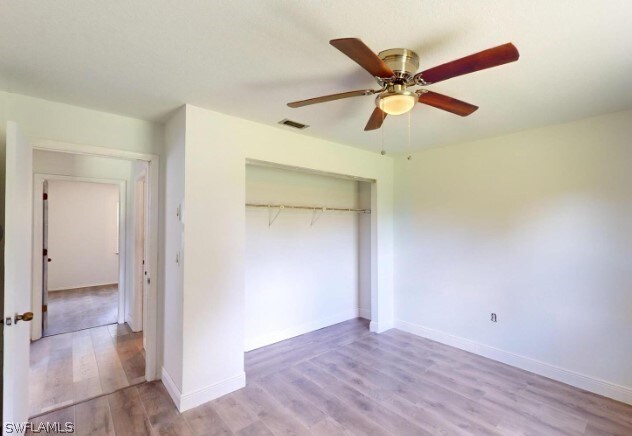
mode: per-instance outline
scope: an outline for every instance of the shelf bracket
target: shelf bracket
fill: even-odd
[[[270,206],[268,206],[269,226],[270,228],[279,215],[284,208],[283,204],[282,206],[281,204],[279,207],[278,205],[278,209],[276,212],[273,217],[272,207]]]
[[[324,213],[327,209],[328,208],[324,207],[320,209],[315,208],[313,209],[312,216],[310,224],[310,226],[313,226]]]

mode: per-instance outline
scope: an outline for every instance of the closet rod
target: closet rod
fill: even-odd
[[[246,207],[263,208],[291,209],[311,210],[312,211],[316,210],[321,211],[333,211],[352,212],[356,212],[370,214],[372,210],[368,209],[343,208],[316,206],[283,205],[279,204],[262,204],[246,203]]]

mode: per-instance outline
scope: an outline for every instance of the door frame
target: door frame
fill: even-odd
[[[33,173],[33,222],[32,297],[32,309],[34,316],[31,326],[31,340],[38,340],[43,336],[42,325],[42,300],[43,268],[41,267],[43,239],[43,212],[42,207],[43,185],[44,181],[62,181],[109,184],[118,186],[119,192],[119,207],[118,220],[119,224],[118,245],[119,252],[118,267],[118,309],[117,322],[120,324],[125,322],[125,302],[126,288],[125,284],[126,268],[126,218],[127,214],[126,207],[127,194],[126,189],[126,181],[119,179],[107,179],[73,176],[39,173]]]
[[[146,281],[142,274],[145,270],[144,265],[138,265],[138,254],[136,251],[136,239],[138,236],[137,228],[138,222],[138,211],[137,207],[138,203],[137,191],[139,182],[143,180],[143,189],[142,198],[143,206],[142,227],[144,236],[143,241],[143,257],[147,257],[148,250],[147,237],[148,202],[147,187],[147,170],[145,167],[133,180],[132,195],[133,193],[133,228],[132,232],[133,238],[133,260],[132,287],[130,291],[133,296],[133,315],[134,326],[130,326],[133,330],[138,331],[143,330],[147,322],[146,316],[147,314],[145,308],[147,303],[146,298]],[[137,274],[140,272],[143,285],[138,296],[136,286],[138,282]],[[146,341],[145,336],[142,341]]]
[[[120,149],[81,144],[38,138],[28,138],[33,149],[49,151],[132,160],[137,160],[147,162],[147,205],[148,215],[146,233],[148,237],[146,242],[148,249],[146,257],[146,269],[148,273],[149,283],[145,283],[147,298],[147,304],[145,308],[147,312],[147,323],[144,327],[144,332],[146,336],[145,359],[145,377],[147,381],[159,379],[160,375],[159,369],[162,365],[161,356],[159,349],[159,335],[162,329],[162,320],[159,309],[158,280],[159,197],[160,160],[159,155],[134,152]]]

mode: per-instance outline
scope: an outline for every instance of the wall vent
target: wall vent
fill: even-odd
[[[279,124],[285,125],[293,128],[300,129],[305,129],[309,127],[308,125],[287,119],[282,119],[284,120],[279,121]]]

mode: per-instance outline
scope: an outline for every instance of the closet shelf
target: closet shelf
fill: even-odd
[[[372,209],[350,208],[329,207],[319,206],[293,205],[271,204],[266,204],[246,203],[246,207],[258,208],[279,209],[294,209],[316,211],[323,211],[353,212],[370,214]]]

